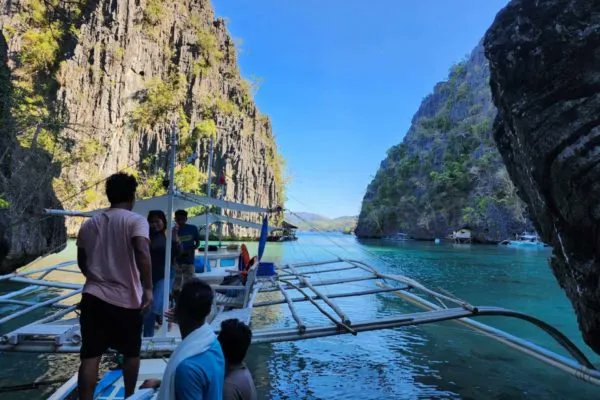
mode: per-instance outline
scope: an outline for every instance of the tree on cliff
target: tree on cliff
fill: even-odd
[[[488,84],[489,70],[481,44],[472,53],[470,57],[452,67],[447,81],[437,84],[432,94],[426,97],[413,118],[412,125],[401,144],[392,147],[366,192],[356,230],[358,236],[379,237],[402,231],[415,238],[429,239],[446,236],[454,230],[465,225],[472,227],[477,241],[500,241],[526,229],[528,225],[522,202],[518,198],[492,138],[492,124],[496,111],[492,103]]]

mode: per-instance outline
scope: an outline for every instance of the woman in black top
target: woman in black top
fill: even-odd
[[[151,308],[146,314],[144,320],[143,337],[152,337],[154,334],[154,329],[155,321],[160,320],[162,315],[164,287],[166,242],[167,238],[166,231],[167,221],[164,212],[160,210],[151,210],[147,217],[150,228],[150,251],[152,267],[153,295],[153,302]],[[175,229],[172,238],[172,263],[174,258],[180,251],[180,243]]]

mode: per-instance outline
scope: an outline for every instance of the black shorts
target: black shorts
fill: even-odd
[[[90,294],[84,293],[80,305],[80,324],[82,339],[80,354],[81,359],[99,357],[110,348],[115,350],[127,357],[140,357],[143,317],[140,309],[127,309],[110,304]]]

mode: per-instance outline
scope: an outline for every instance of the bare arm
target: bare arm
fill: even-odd
[[[77,263],[80,270],[85,277],[87,277],[87,270],[88,272],[87,265],[87,255],[84,248],[82,247],[78,247],[77,250]]]
[[[144,296],[142,308],[148,307],[152,302],[152,276],[151,261],[149,247],[149,240],[144,237],[137,236],[132,239],[136,264],[139,270],[142,284],[144,289]]]
[[[196,230],[194,240],[194,250],[199,248],[200,244],[201,237],[199,232],[200,231]]]
[[[149,242],[147,238],[137,236],[132,239],[135,257],[136,264],[140,272],[141,279],[144,289],[152,289],[152,279],[151,260],[149,248]]]

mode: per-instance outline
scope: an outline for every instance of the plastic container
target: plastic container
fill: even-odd
[[[270,262],[260,262],[258,268],[257,272],[257,276],[273,276],[276,274],[275,271],[275,264]]]
[[[195,273],[203,273],[204,271],[204,258],[202,257],[197,256],[194,260]]]

